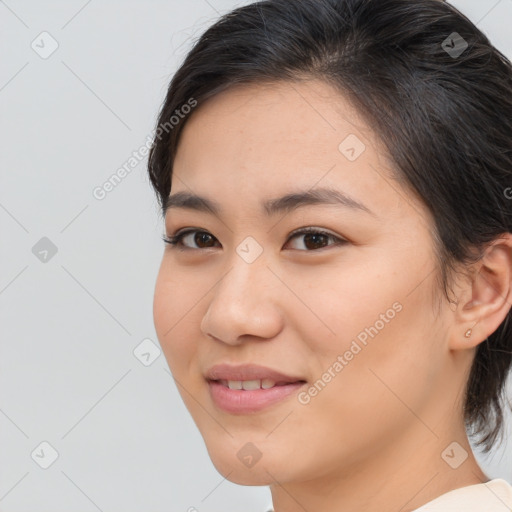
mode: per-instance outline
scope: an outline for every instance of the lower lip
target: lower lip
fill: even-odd
[[[210,394],[215,404],[224,411],[234,414],[241,414],[257,412],[283,400],[295,393],[306,383],[302,382],[277,386],[267,389],[245,390],[233,390],[215,381],[208,381]]]

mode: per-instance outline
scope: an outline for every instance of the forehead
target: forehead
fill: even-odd
[[[242,149],[263,153],[265,149],[279,147],[282,152],[287,144],[295,153],[313,153],[321,151],[337,158],[339,154],[339,144],[350,134],[357,135],[376,150],[385,153],[384,148],[378,138],[366,124],[358,112],[341,92],[337,91],[325,82],[317,80],[305,80],[300,82],[284,82],[253,84],[241,84],[233,86],[210,98],[193,112],[185,127],[182,137],[186,139],[186,132],[194,130],[194,139],[201,135],[211,140],[223,140],[222,149],[226,152],[231,149],[235,153],[240,153]],[[297,147],[300,143],[302,151]]]
[[[348,194],[374,203],[383,210],[397,205],[397,182],[391,184],[392,169],[388,155],[377,134],[372,131],[349,101],[341,93],[322,81],[311,80],[299,82],[282,82],[267,84],[245,84],[232,87],[214,96],[196,108],[184,127],[174,164],[172,191],[191,189],[197,193],[210,191],[208,195],[215,197],[228,196],[230,191],[238,197],[270,197],[289,192],[291,185],[303,189],[322,186],[339,188]]]

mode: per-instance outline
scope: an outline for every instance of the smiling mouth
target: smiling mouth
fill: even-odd
[[[220,379],[212,382],[217,382],[228,388],[232,390],[240,390],[251,391],[261,389],[269,389],[273,388],[277,386],[283,386],[300,383],[304,383],[307,381],[301,380],[294,382],[277,382],[270,379],[262,379],[246,380],[242,381],[238,380],[232,380]]]
[[[211,399],[216,406],[223,411],[230,414],[241,415],[255,413],[284,402],[307,383],[303,380],[292,382],[276,382],[269,379],[237,381],[231,380],[220,379],[207,381]]]

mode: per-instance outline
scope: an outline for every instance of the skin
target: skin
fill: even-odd
[[[312,80],[300,82],[235,86],[215,96],[197,108],[185,126],[174,165],[171,195],[180,191],[192,192],[221,203],[221,215],[178,208],[168,210],[165,221],[167,236],[187,226],[213,235],[209,238],[186,236],[184,250],[166,245],[155,288],[154,319],[158,337],[184,402],[201,432],[215,468],[230,481],[245,485],[270,485],[275,511],[409,512],[452,489],[488,481],[472,454],[462,420],[462,396],[477,345],[498,327],[510,309],[510,235],[491,245],[484,258],[454,283],[455,301],[451,304],[443,298],[435,280],[438,267],[433,244],[433,220],[421,201],[392,178],[391,164],[382,143],[343,96],[323,82]],[[397,302],[402,309],[353,357],[307,405],[299,402],[296,395],[255,414],[229,414],[214,406],[203,373],[212,365],[225,362],[232,364],[256,363],[305,379],[310,387],[347,351],[358,334],[374,324]],[[290,192],[330,186],[365,204],[374,214],[338,205],[311,205],[267,218],[259,203]],[[355,134],[367,147],[355,161],[349,161],[337,147],[350,134]],[[264,250],[256,260],[248,264],[235,250],[247,236],[253,237]],[[329,231],[346,243],[325,237],[314,243],[301,234],[290,239],[291,231],[309,226]],[[261,459],[249,469],[236,454],[249,441],[262,453]],[[469,455],[455,470],[440,456],[453,441],[458,443],[453,456],[460,461],[465,450]],[[463,335],[469,327],[473,329],[470,339]]]

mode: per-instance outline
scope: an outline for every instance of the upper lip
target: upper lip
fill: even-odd
[[[254,364],[235,365],[223,364],[218,364],[209,368],[205,374],[206,380],[219,380],[238,381],[259,380],[268,379],[278,383],[292,383],[300,381],[305,382],[301,377],[297,377],[284,374],[276,370],[266,367]]]

